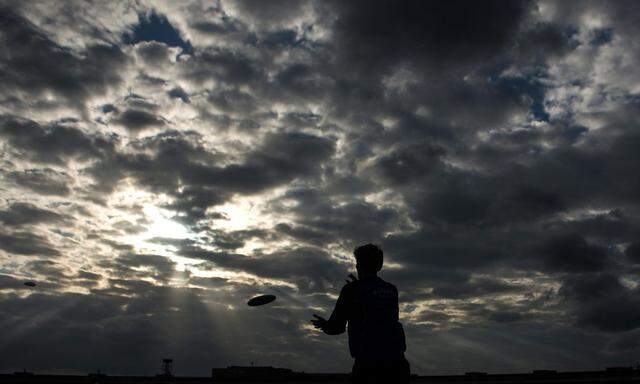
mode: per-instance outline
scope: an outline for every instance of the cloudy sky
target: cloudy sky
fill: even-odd
[[[640,75],[639,2],[507,2],[247,1],[153,2],[138,0],[115,2],[2,1],[0,15],[0,371],[87,372],[98,369],[114,374],[155,374],[163,357],[174,357],[177,374],[208,375],[210,367],[256,363],[310,371],[349,371],[351,363],[344,336],[330,338],[313,330],[309,321],[313,312],[328,314],[347,274],[353,271],[352,248],[367,241],[381,244],[386,256],[382,277],[396,284],[401,293],[401,318],[407,331],[408,357],[415,372],[423,374],[528,371],[532,369],[580,370],[634,364],[640,352]],[[279,300],[266,307],[248,308],[245,300],[257,293],[275,293]]]

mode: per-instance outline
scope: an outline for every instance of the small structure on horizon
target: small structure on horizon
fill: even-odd
[[[22,371],[18,371],[14,372],[14,376],[21,376],[19,377],[28,376],[34,376],[34,373],[26,370],[24,367]]]
[[[93,373],[89,373],[88,375],[90,378],[97,379],[104,378],[107,376],[104,372],[103,374],[99,368],[97,371]]]
[[[173,359],[171,358],[164,358],[162,361],[162,373],[158,376],[169,377],[173,377]]]

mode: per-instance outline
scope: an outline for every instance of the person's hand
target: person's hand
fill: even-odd
[[[313,316],[317,319],[314,319],[310,320],[316,329],[319,329],[324,331],[324,329],[326,326],[328,321],[319,315],[313,314]]]
[[[351,273],[347,276],[349,277],[347,278],[350,278],[345,280],[347,284],[351,283],[355,281],[357,281],[357,277]]]

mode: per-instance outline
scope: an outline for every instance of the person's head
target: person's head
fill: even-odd
[[[383,263],[383,252],[381,248],[373,244],[366,244],[355,248],[354,253],[356,261],[356,268],[359,275],[374,275],[381,270]]]

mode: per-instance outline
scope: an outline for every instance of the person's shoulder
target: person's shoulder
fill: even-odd
[[[383,278],[379,278],[381,284],[385,285],[387,287],[396,291],[397,291],[397,289],[395,285],[387,281],[382,279]]]
[[[358,287],[360,281],[358,280],[353,280],[355,281],[350,281],[345,284],[342,288],[342,291],[352,291]]]
[[[350,281],[344,285],[342,286],[342,290],[340,290],[340,293],[343,294],[348,294],[352,292],[358,288],[358,283],[361,281],[359,280],[353,280],[355,281]]]

